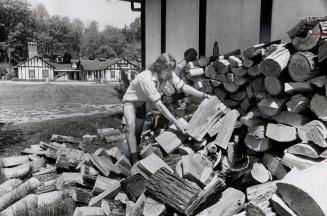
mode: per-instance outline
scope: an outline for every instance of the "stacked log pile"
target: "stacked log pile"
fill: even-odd
[[[179,94],[170,85],[165,87],[163,101],[186,127],[185,134],[181,134],[174,125],[168,125],[161,115],[153,114],[148,120],[143,135],[143,141],[139,148],[140,161],[132,165],[123,147],[126,143],[124,134],[116,129],[100,129],[97,136],[84,135],[83,140],[65,136],[53,135],[51,143],[42,142],[22,151],[22,155],[1,159],[0,206],[1,215],[14,215],[18,208],[28,212],[43,205],[49,205],[65,196],[69,196],[76,203],[75,216],[94,215],[162,216],[167,215],[231,216],[236,215],[262,216],[287,215],[327,215],[327,189],[325,183],[327,179],[327,114],[326,77],[327,17],[309,17],[303,19],[288,32],[291,42],[284,45],[279,41],[255,45],[243,51],[238,50],[222,55],[215,48],[213,56],[183,65],[186,74],[184,80],[196,88],[213,96],[204,100]],[[116,142],[119,147],[101,148],[93,152],[87,152],[82,147],[99,138],[104,139],[109,143]]]

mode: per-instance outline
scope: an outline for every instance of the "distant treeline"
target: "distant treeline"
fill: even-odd
[[[141,58],[141,25],[140,18],[136,18],[130,25],[123,28],[119,28],[107,25],[103,31],[99,31],[98,23],[94,20],[87,26],[78,18],[71,20],[67,17],[51,16],[50,17],[45,7],[41,4],[36,9],[32,9],[31,5],[25,0],[0,0],[0,41],[5,42],[5,46],[1,45],[2,53],[1,51],[0,61],[4,61],[7,57],[5,50],[10,47],[12,51],[12,57],[19,61],[26,59],[28,54],[27,49],[27,43],[33,41],[38,43],[38,52],[45,57],[51,57],[55,55],[70,55],[74,58],[82,57],[91,59],[100,58],[120,57],[124,56],[131,60],[137,60]]]

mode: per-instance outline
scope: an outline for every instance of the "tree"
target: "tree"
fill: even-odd
[[[82,55],[88,56],[89,58],[94,59],[96,56],[95,52],[98,48],[100,44],[100,36],[98,28],[98,24],[96,21],[92,21],[89,27],[85,29],[83,41],[82,51]]]
[[[95,54],[96,56],[94,57],[99,58],[110,58],[117,57],[117,55],[115,51],[108,45],[103,45],[101,46],[96,50]]]

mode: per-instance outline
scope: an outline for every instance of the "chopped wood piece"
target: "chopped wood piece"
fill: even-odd
[[[323,159],[314,159],[301,156],[296,156],[292,154],[288,153],[285,153],[281,161],[283,164],[291,169],[296,168],[300,170],[302,170],[314,165],[315,165],[321,161]]]
[[[322,76],[318,76],[313,78],[309,80],[308,81],[313,85],[319,88],[323,88],[327,83],[327,79],[326,75],[320,75]]]
[[[119,201],[121,203],[126,205],[126,204],[129,200],[129,199],[126,193],[122,192],[120,192],[116,195],[115,200],[115,201]]]
[[[254,163],[250,172],[245,174],[242,180],[242,185],[246,185],[248,186],[260,183],[264,183],[267,182],[271,179],[271,175],[269,171],[270,170],[267,170],[263,164],[259,163]]]
[[[302,113],[307,111],[309,106],[310,101],[309,98],[306,97],[300,94],[299,94],[291,97],[290,100],[286,103],[287,109],[288,111],[296,113]]]
[[[77,207],[74,212],[73,216],[106,216],[102,208],[100,207]]]
[[[246,75],[248,70],[247,69],[243,67],[238,67],[240,68],[231,68],[231,72],[235,75],[241,77],[245,76]]]
[[[120,133],[118,129],[110,128],[100,128],[102,129],[97,129],[97,134],[102,138],[115,135],[119,135]]]
[[[300,143],[295,145],[294,145],[288,148],[287,151],[289,153],[296,155],[300,155],[305,156],[311,158],[319,158],[319,156],[322,152],[322,149],[316,145],[312,144]]]
[[[290,172],[281,182],[277,183],[278,191],[284,201],[297,215],[301,216],[312,215],[326,215],[327,211],[326,194],[322,192],[326,184],[327,178],[327,172],[325,172],[327,165],[325,162],[321,162],[321,163],[300,171]]]
[[[257,106],[258,108],[264,115],[269,116],[273,116],[280,112],[287,99],[287,98],[282,97],[282,98],[268,96],[268,97],[263,98],[258,104]]]
[[[81,172],[80,172],[84,181],[91,183],[94,183],[95,182],[97,177],[99,174],[99,172],[92,167],[90,166],[88,166],[84,164],[81,167]]]
[[[291,142],[296,140],[297,138],[297,132],[295,127],[293,127],[281,124],[276,124],[268,123],[266,130],[266,136],[269,138],[278,142]]]
[[[133,176],[127,178],[123,181],[121,183],[123,189],[126,193],[131,201],[136,202],[140,195],[144,192],[145,188],[146,179],[140,174],[137,174]]]
[[[17,166],[10,168],[2,168],[0,173],[0,177],[2,181],[5,181],[9,179],[16,178],[23,178],[27,176],[30,173],[31,169],[31,162],[27,162],[27,163]]]
[[[22,213],[30,214],[29,213],[33,212],[31,211],[37,208],[38,196],[34,194],[30,194],[16,202],[12,205],[7,208],[1,212],[1,215],[4,216],[13,216],[17,215],[17,212]]]
[[[245,138],[244,142],[248,148],[256,152],[265,152],[274,148],[274,142],[265,136],[266,127],[265,125],[261,125],[250,129]]]
[[[262,75],[262,71],[260,70],[259,69],[259,64],[252,66],[249,68],[248,69],[247,74],[252,77],[255,77],[260,75],[261,73]]]
[[[310,121],[310,119],[306,116],[299,114],[287,111],[283,111],[273,117],[278,123],[288,125],[294,127],[298,127],[302,126]]]
[[[57,203],[63,199],[65,195],[66,191],[51,191],[53,192],[43,193],[38,196],[38,208],[40,208],[46,206],[50,206],[54,204],[55,203]]]
[[[229,55],[228,60],[230,63],[230,68],[235,68],[242,67],[242,60],[239,58],[235,56],[230,56]]]
[[[315,144],[321,147],[326,148],[327,146],[327,125],[324,123],[317,120],[314,120],[298,128],[298,134],[303,143],[313,142]]]
[[[185,135],[184,137],[177,129],[175,125],[171,125],[169,129],[165,131],[155,138],[155,139],[158,143],[164,150],[167,154],[170,154],[176,150],[182,143],[185,139]],[[181,118],[177,120],[182,123],[182,124],[186,126],[187,124],[187,122],[182,118]]]
[[[101,207],[106,216],[110,216],[111,215],[111,211],[109,201],[104,199],[101,201]]]
[[[51,192],[57,190],[55,183],[55,180],[54,180],[47,182],[43,183],[39,186],[35,192],[37,194],[39,194]]]
[[[261,117],[262,115],[258,109],[253,109],[253,110],[249,112],[244,116],[241,117],[240,120],[244,125],[250,128],[253,128],[260,125],[263,125],[267,122]]]
[[[216,175],[215,175],[202,191],[200,191],[196,197],[196,199],[189,205],[185,211],[185,214],[188,215],[194,215],[197,211],[201,210],[199,208],[210,200],[214,199],[215,195],[222,192],[225,189],[226,185],[224,181]]]
[[[69,194],[75,202],[81,203],[85,205],[87,205],[91,199],[92,198],[94,197],[91,190],[87,189],[79,188],[80,187],[76,187],[72,189]]]
[[[143,215],[146,216],[160,216],[164,214],[166,209],[165,205],[155,199],[154,199],[151,197],[147,197],[145,201],[144,206]]]
[[[266,90],[270,95],[275,96],[280,94],[283,93],[284,89],[284,83],[282,83],[280,79],[276,77],[272,77],[266,76],[264,80],[264,85]]]
[[[40,182],[44,182],[56,179],[58,176],[57,172],[55,167],[51,168],[47,168],[43,170],[33,174],[33,177],[37,178]]]
[[[27,163],[29,162],[29,156],[11,156],[13,157],[1,158],[0,161],[0,168],[5,167],[11,167]]]
[[[0,185],[0,197],[1,197],[5,194],[13,190],[17,187],[23,183],[23,181],[19,179],[10,179],[6,181]]]
[[[102,200],[108,198],[113,198],[117,195],[121,188],[121,186],[120,182],[116,182],[109,187],[107,187],[105,191],[104,191],[98,195],[90,199],[90,203],[89,201],[88,206],[98,206],[100,205]]]
[[[236,110],[232,110],[226,114],[222,123],[221,122],[221,126],[217,136],[215,140],[215,144],[226,150],[231,137],[234,130],[235,125],[237,120],[240,115],[240,113]]]
[[[259,65],[259,71],[265,75],[267,76],[271,76],[278,77],[287,66],[290,58],[290,51],[282,45],[278,48],[278,49],[265,58]]]
[[[139,161],[138,167],[143,171],[149,176],[153,175],[156,171],[163,167],[164,167],[170,171],[172,173],[174,173],[174,171],[160,158],[155,154],[152,154],[146,158]]]
[[[312,86],[310,82],[289,82],[284,84],[284,92],[288,94],[299,93],[303,93],[312,92],[313,90]]]
[[[194,198],[198,195],[201,190],[198,186],[191,184],[185,180],[178,177],[173,174],[169,170],[165,168],[161,168],[153,175],[151,177],[146,184],[146,189],[153,195],[161,200],[168,205],[175,209],[180,213],[184,213],[187,207],[193,202]]]
[[[217,59],[213,64],[213,66],[216,70],[218,74],[227,73],[229,71],[230,67],[230,62],[225,59]]]
[[[270,172],[270,173],[278,179],[282,179],[288,172],[288,170],[284,166],[281,161],[281,158],[277,157],[276,156],[269,153],[265,153],[262,159],[262,162],[265,166]]]
[[[121,170],[113,164],[113,162],[109,159],[103,156],[90,155],[90,160],[95,167],[100,171],[100,173],[107,177],[110,173],[111,171],[117,174],[120,174],[121,172]]]
[[[327,108],[326,110],[327,102],[327,98],[326,96],[322,96],[318,94],[315,94],[312,99],[310,103],[311,110],[313,111],[320,120],[327,122]]]
[[[245,198],[245,197],[244,193],[240,191],[233,188],[227,188],[221,195],[221,197],[218,202],[196,215],[201,216],[213,216],[217,215],[224,216],[231,216],[237,213],[244,208]]]
[[[116,184],[120,182],[119,181],[114,179],[111,179],[98,175],[95,182],[92,192],[95,195],[97,195],[103,192],[108,188],[112,187]]]
[[[247,187],[246,190],[247,200],[250,201],[257,200],[261,199],[263,201],[267,201],[274,195],[277,190],[277,186],[276,183],[280,182],[277,180],[273,181],[270,181],[262,184],[258,184],[250,187]]]
[[[210,129],[219,119],[225,111],[226,107],[219,99],[215,97],[211,97],[210,99],[206,99],[202,102],[197,110],[193,115],[187,127],[186,132],[189,135],[199,141],[201,140]]]
[[[325,21],[327,20],[327,17],[312,17],[308,16],[301,19],[300,20],[295,26],[290,29],[287,33],[292,40],[295,37],[301,37],[306,35],[308,31],[313,29],[317,23]]]
[[[318,61],[320,62],[324,62],[326,60],[327,56],[327,40],[325,39],[319,47],[318,54]]]
[[[200,154],[192,154],[194,155],[183,156],[182,159],[183,177],[191,181],[193,181],[197,183],[201,183],[201,175],[203,171],[206,167],[212,167],[212,163],[204,156]]]
[[[107,154],[113,158],[117,160],[120,158],[121,158],[122,154],[118,148],[119,147],[114,147],[108,150],[106,150],[106,154]]]
[[[311,50],[316,47],[321,37],[321,32],[319,23],[317,23],[314,28],[309,31],[307,31],[307,33],[305,37],[294,37],[292,40],[292,44],[296,49],[297,50],[302,51]]]
[[[78,140],[73,137],[69,136],[66,136],[53,134],[51,140],[55,142],[62,143],[80,144],[81,141]]]
[[[232,100],[241,101],[245,99],[247,95],[246,91],[239,91],[241,92],[237,92],[230,95],[230,97]]]
[[[287,205],[277,194],[274,194],[271,199],[270,201],[274,209],[279,215],[284,216],[297,216],[297,214],[289,207]]]
[[[194,77],[200,77],[204,75],[204,71],[203,68],[191,68],[193,69],[189,69],[187,72],[187,75],[186,75],[188,79],[190,79]],[[169,94],[168,96],[170,96]]]
[[[143,193],[138,199],[131,210],[132,211],[128,214],[131,216],[142,216],[143,211],[146,199],[146,197]]]
[[[28,195],[30,193],[37,189],[37,188],[40,184],[40,182],[35,178],[33,177],[29,179],[15,188],[11,191],[5,194],[1,197],[0,204],[0,211],[2,211],[17,201]]]
[[[160,157],[160,158],[164,158],[163,157],[161,150],[160,151],[159,147],[153,145],[149,145],[144,148],[142,150],[140,154],[142,159],[143,159],[152,154],[153,153],[154,153]]]
[[[317,75],[320,72],[317,70],[317,66],[315,61],[315,57],[316,57],[313,53],[307,52],[298,52],[294,54],[293,54],[291,58],[288,66],[288,70],[289,74],[294,81],[301,82],[308,80]]]
[[[265,201],[263,202],[257,202],[259,203],[252,202],[248,203],[245,208],[246,212],[246,215],[251,216],[267,216],[265,215],[273,216],[277,216],[275,212],[273,212],[272,208],[268,205],[270,204],[269,201]]]

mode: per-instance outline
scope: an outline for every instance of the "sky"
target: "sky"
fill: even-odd
[[[117,0],[28,0],[32,5],[34,9],[40,3],[44,5],[48,12],[50,16],[56,15],[63,16],[67,16],[72,19],[77,18],[81,19],[86,25],[95,19],[99,24],[99,29],[102,30],[105,25],[111,25],[122,28],[125,24],[128,25],[137,17],[140,16],[140,12],[135,12],[131,11],[130,1],[128,2]],[[140,7],[137,4],[136,7]]]

